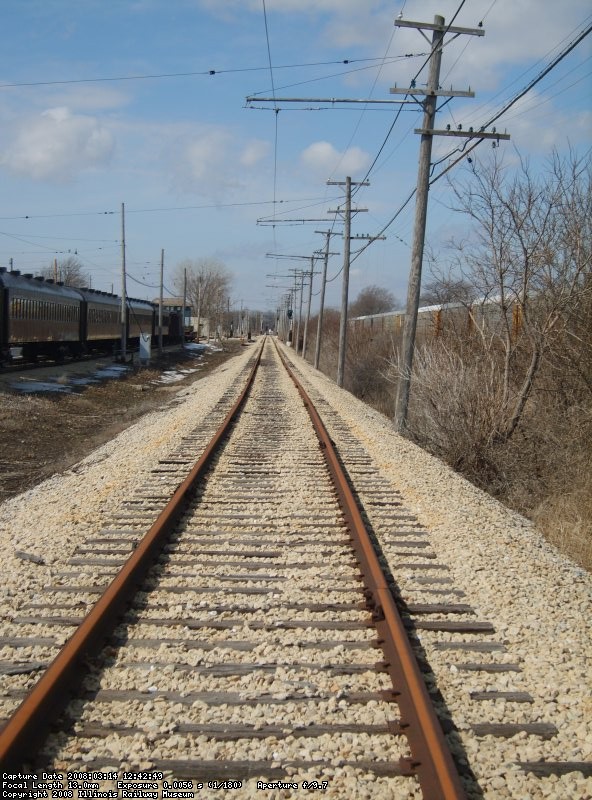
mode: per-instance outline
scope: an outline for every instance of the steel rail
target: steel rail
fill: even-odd
[[[116,576],[60,651],[0,732],[0,768],[5,771],[30,762],[33,751],[45,738],[57,716],[64,708],[69,699],[86,674],[86,662],[95,656],[129,607],[131,600],[166,543],[167,539],[186,508],[194,489],[247,397],[261,359],[262,344],[244,388],[198,460]]]
[[[313,403],[276,344],[278,352],[307,409],[334,482],[338,498],[359,563],[367,590],[366,594],[385,659],[384,665],[395,687],[395,698],[401,713],[401,727],[408,740],[412,756],[410,762],[400,764],[410,772],[416,774],[425,798],[432,800],[466,800],[466,794],[418,665],[403,623],[347,478],[329,434]]]

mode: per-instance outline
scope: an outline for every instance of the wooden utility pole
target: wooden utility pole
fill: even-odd
[[[344,382],[345,364],[347,321],[350,262],[351,218],[352,211],[351,206],[351,187],[360,185],[368,186],[370,182],[352,182],[351,177],[347,176],[345,182],[327,181],[327,185],[336,185],[345,186],[344,235],[344,254],[342,284],[342,292],[340,322],[337,379],[338,386],[343,387]],[[356,209],[356,213],[360,211],[367,211],[367,209]]]
[[[338,254],[329,252],[330,238],[333,235],[342,235],[329,229],[328,231],[314,231],[317,233],[321,233],[326,236],[326,243],[323,261],[323,268],[321,284],[320,299],[320,303],[317,326],[317,334],[315,347],[314,368],[318,369],[319,365],[321,346],[324,309],[324,305],[326,286],[326,279],[329,255],[336,255]]]
[[[159,354],[162,358],[163,350],[163,286],[164,264],[164,249],[161,249],[160,274],[159,308],[158,321],[159,341],[158,339]],[[170,321],[169,326],[170,328]]]
[[[267,278],[286,278],[290,277],[295,281],[290,293],[293,295],[295,305],[296,297],[296,293],[300,291],[300,297],[299,310],[297,322],[295,353],[298,354],[299,348],[299,340],[300,328],[302,320],[302,309],[304,281],[304,276],[309,274],[306,270],[290,269],[291,275],[286,275],[268,274]],[[280,259],[301,260],[299,259],[311,260],[311,256],[267,253],[265,257],[282,258]],[[298,288],[298,276],[300,276],[300,288]],[[290,328],[293,332],[294,326],[292,321]],[[311,282],[312,280],[312,267],[311,269]],[[309,300],[309,312],[310,310],[310,298]],[[314,264],[314,254],[312,260]],[[291,310],[294,312],[295,308]]]
[[[344,223],[344,256],[342,282],[341,313],[340,320],[337,380],[338,386],[343,387],[345,366],[346,336],[348,302],[349,282],[350,258],[351,216],[351,177],[348,176],[345,183],[346,199]]]
[[[186,305],[187,283],[187,270],[188,269],[184,268],[183,293],[182,323],[182,339],[183,347],[185,344],[185,336],[186,314]],[[199,329],[197,335],[197,340],[199,343]]]
[[[302,309],[305,271],[303,270],[296,271],[294,276],[295,284],[295,291],[299,291],[299,307],[297,325],[295,351],[296,355],[299,355],[300,343],[300,332],[302,317]],[[297,275],[300,275],[300,288],[296,289]]]
[[[126,305],[127,307],[126,290],[126,258],[125,235],[125,211],[124,202],[121,205],[121,246],[122,262],[121,285],[121,360],[125,363],[127,356],[127,352],[126,348],[127,344]]]
[[[478,139],[485,138],[510,138],[506,135],[467,131],[449,131],[437,131],[434,127],[437,97],[442,96],[452,97],[456,96],[473,97],[474,93],[470,91],[440,90],[439,79],[445,33],[450,33],[456,36],[465,34],[482,36],[484,32],[482,28],[472,29],[445,25],[444,18],[436,14],[433,24],[396,20],[396,27],[412,27],[420,30],[425,38],[424,30],[432,30],[432,37],[427,86],[425,90],[416,88],[414,84],[408,88],[394,88],[390,90],[392,94],[403,94],[411,96],[425,95],[425,100],[419,101],[424,111],[422,128],[416,130],[421,136],[416,194],[415,216],[410,275],[408,285],[406,312],[403,332],[402,361],[396,404],[396,425],[400,432],[406,430],[410,389],[421,284],[421,277],[426,225],[432,144],[434,134],[461,136]]]
[[[304,326],[302,351],[302,358],[306,359],[307,339],[308,327],[310,316],[314,270],[314,263],[315,257],[311,256],[310,272],[306,273],[309,277],[309,286],[307,302],[307,309]]]

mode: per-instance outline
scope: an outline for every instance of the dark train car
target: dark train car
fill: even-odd
[[[83,334],[88,350],[102,350],[119,349],[121,342],[121,298],[116,295],[105,292],[81,288],[80,292],[84,299],[84,315]],[[139,344],[140,336],[153,337],[155,329],[155,309],[153,303],[128,297],[126,305],[127,345],[135,349]]]
[[[92,289],[67,287],[42,278],[0,268],[0,365],[18,356],[31,362],[42,356],[54,359],[80,355],[86,352],[110,352],[119,349],[121,341],[121,299],[116,295]],[[158,307],[149,301],[126,298],[127,346],[133,349],[139,348],[141,336],[158,340]],[[163,340],[165,344],[180,343],[183,338],[181,314],[166,308],[163,315]]]
[[[128,340],[135,340],[139,341],[141,335],[146,336],[153,336],[155,329],[156,311],[154,306],[151,302],[132,298],[127,298],[127,330]]]
[[[170,344],[182,342],[184,337],[184,334],[182,322],[182,312],[178,311],[169,311],[168,334],[168,341]]]
[[[182,341],[181,313],[164,307],[162,317],[162,326],[163,342],[166,344],[174,344]],[[158,342],[159,332],[159,316],[158,305],[155,309],[154,334],[155,341]]]
[[[22,275],[17,271],[9,272],[0,267],[0,355],[3,360],[10,360],[12,352],[19,351],[25,359],[35,360],[38,356],[62,358],[66,355],[79,353],[82,346],[82,297],[78,291],[31,275]]]
[[[99,349],[106,349],[121,340],[121,300],[116,295],[87,288],[78,290],[84,301],[82,334],[88,350]]]

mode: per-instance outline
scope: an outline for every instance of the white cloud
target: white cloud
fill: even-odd
[[[13,141],[9,142],[0,161],[1,165],[11,171],[38,180],[65,182],[72,180],[79,172],[106,164],[111,158],[114,147],[114,136],[95,117],[74,114],[66,107],[54,107],[31,119],[19,123],[14,132]]]
[[[110,86],[86,86],[62,87],[50,87],[51,91],[43,95],[43,101],[45,106],[59,107],[64,106],[72,111],[93,112],[99,112],[111,109],[122,108],[130,104],[130,96],[126,91]]]
[[[254,140],[246,144],[240,158],[240,163],[246,167],[251,167],[258,163],[264,158],[266,157],[270,149],[269,143],[261,140]]]
[[[199,181],[209,180],[214,174],[221,174],[226,160],[225,154],[229,139],[228,135],[219,131],[217,132],[201,133],[192,141],[187,143],[182,154],[184,163],[188,170],[188,178]]]
[[[173,189],[178,192],[196,193],[216,200],[224,190],[244,187],[251,179],[249,170],[256,166],[269,152],[269,143],[262,140],[254,139],[246,142],[240,141],[228,130],[222,126],[211,126],[203,125],[184,132],[173,141],[166,143],[166,150],[173,153]]]
[[[358,147],[353,147],[341,153],[330,143],[326,141],[320,141],[312,144],[301,153],[301,162],[320,177],[328,178],[338,169],[340,174],[354,176],[366,170],[370,162],[370,158],[368,154]]]

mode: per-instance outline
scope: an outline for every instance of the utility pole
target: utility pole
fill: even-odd
[[[298,354],[299,346],[299,337],[302,314],[303,293],[304,283],[304,275],[309,273],[305,270],[289,269],[290,275],[280,275],[268,274],[267,278],[284,278],[293,277],[294,283],[291,292],[295,303],[296,297],[296,293],[300,291],[300,298],[299,313],[297,322],[295,354]],[[300,260],[299,259],[311,260],[311,256],[282,254],[276,253],[266,253],[266,257],[280,259]],[[298,276],[300,276],[300,289],[298,287]],[[291,343],[288,336],[288,344]],[[312,280],[312,271],[311,269],[311,282]],[[309,312],[310,310],[310,299],[309,301]],[[293,332],[293,322],[291,328]]]
[[[299,292],[299,307],[297,324],[295,352],[298,356],[300,347],[300,332],[302,316],[303,288],[304,290],[304,270],[294,270],[295,292]],[[300,287],[298,290],[296,287],[298,276],[300,277]]]
[[[343,387],[344,381],[347,315],[349,284],[350,256],[351,218],[351,176],[346,177],[346,198],[344,230],[344,256],[342,282],[341,313],[340,319],[339,342],[338,358],[337,381],[338,386]]]
[[[126,297],[126,259],[125,236],[125,211],[124,202],[121,205],[121,229],[122,233],[121,238],[122,269],[121,280],[121,359],[124,364],[127,357],[127,353],[126,349],[127,341],[126,308],[127,304]]]
[[[159,310],[158,319],[159,341],[158,339],[159,354],[162,358],[163,350],[163,285],[164,263],[164,249],[161,249],[160,273]]]
[[[344,233],[344,252],[341,308],[339,338],[338,365],[337,370],[337,385],[343,388],[344,380],[347,321],[347,315],[349,284],[350,256],[351,224],[351,187],[359,185],[368,186],[370,182],[352,182],[351,177],[347,176],[345,182],[327,181],[327,185],[336,185],[345,186]],[[367,209],[357,209],[356,213],[360,211],[367,211]]]
[[[314,266],[315,256],[313,255],[310,260],[311,262],[309,276],[309,287],[307,303],[307,310],[304,327],[302,353],[302,358],[306,360],[307,340],[308,326],[310,318],[312,291],[314,272]]]
[[[506,135],[490,134],[482,132],[474,133],[472,129],[466,132],[458,131],[437,131],[434,127],[437,97],[442,96],[453,97],[458,96],[473,97],[474,93],[470,91],[445,91],[440,88],[439,79],[445,33],[452,33],[455,37],[462,34],[482,36],[484,32],[482,28],[472,29],[445,25],[443,16],[435,15],[433,24],[396,20],[394,26],[416,28],[426,37],[424,30],[432,30],[432,37],[427,86],[425,90],[416,88],[413,81],[409,88],[394,88],[390,90],[392,94],[402,94],[413,96],[425,95],[425,100],[419,102],[424,111],[422,128],[414,131],[421,134],[416,194],[415,217],[410,274],[409,278],[406,311],[403,333],[403,364],[399,381],[396,405],[396,424],[399,432],[405,431],[407,420],[421,282],[421,277],[426,225],[432,144],[434,135],[453,135],[479,139],[484,138],[510,138]]]
[[[187,269],[184,267],[183,292],[182,322],[182,340],[183,348],[185,345],[185,338],[186,316],[186,306],[187,284]],[[197,340],[199,343],[199,329],[197,335]]]
[[[310,272],[306,274],[310,275],[307,307],[307,311],[305,321],[303,339],[302,355],[303,359],[306,359],[307,343],[307,335],[310,318],[312,294],[313,281],[315,273],[314,269],[314,265],[317,255],[313,254],[310,259]]]
[[[321,233],[326,236],[326,241],[323,264],[323,268],[321,284],[320,299],[320,303],[317,326],[317,335],[315,347],[314,368],[318,369],[319,365],[322,334],[322,330],[326,284],[326,279],[329,255],[337,255],[329,252],[330,240],[331,235],[341,235],[336,232],[329,230],[327,231],[314,231],[317,233]]]

